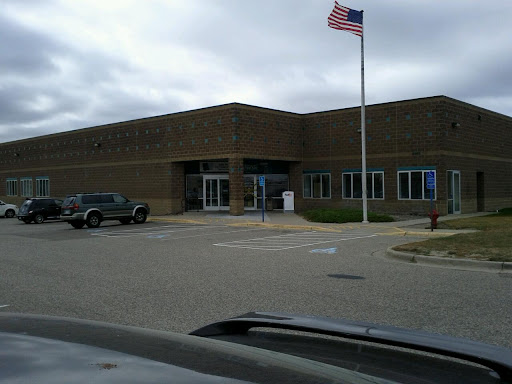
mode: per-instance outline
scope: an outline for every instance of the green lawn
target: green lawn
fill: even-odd
[[[450,220],[439,223],[438,229],[474,229],[479,230],[479,232],[456,235],[442,238],[434,238],[424,241],[412,243],[394,247],[395,250],[408,252],[412,252],[424,255],[439,256],[458,258],[468,258],[478,260],[501,261],[512,262],[512,208],[502,210],[496,214],[471,218]]]

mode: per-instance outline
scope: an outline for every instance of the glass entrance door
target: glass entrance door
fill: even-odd
[[[203,210],[225,210],[229,209],[229,183],[228,176],[220,175],[210,175],[204,176],[203,189],[204,203]]]
[[[448,214],[461,214],[460,179],[460,171],[447,171],[447,190],[448,194],[447,198],[448,206]]]
[[[252,210],[256,209],[257,203],[257,189],[256,176],[251,175],[249,176],[244,176],[244,208],[248,210]]]

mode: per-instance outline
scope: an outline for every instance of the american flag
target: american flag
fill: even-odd
[[[335,0],[335,5],[333,10],[328,18],[328,26],[334,29],[345,30],[356,35],[361,37],[363,33],[363,13],[340,5]]]

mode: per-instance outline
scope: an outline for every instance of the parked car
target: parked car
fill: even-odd
[[[18,213],[19,208],[15,205],[6,203],[1,200],[0,201],[0,217],[2,216],[7,218],[11,218],[15,217]]]
[[[75,228],[79,229],[86,225],[90,228],[97,228],[103,220],[118,220],[123,224],[128,224],[132,221],[137,224],[141,224],[145,222],[150,212],[150,208],[148,204],[143,202],[131,201],[125,197],[117,193],[79,193],[67,196],[63,203],[61,215],[61,219],[69,223]]]
[[[37,224],[39,224],[46,220],[53,219],[60,219],[61,207],[63,200],[52,198],[31,198],[26,200],[21,206],[17,215],[18,219],[23,221],[28,224],[33,221]]]
[[[205,326],[192,332],[188,335],[85,320],[25,314],[0,313],[0,363],[0,383],[129,383],[308,383],[425,384],[462,383],[466,384],[509,383],[512,376],[512,351],[507,348],[436,334],[368,323],[329,318],[281,313],[253,312]],[[288,329],[295,332],[282,333]]]

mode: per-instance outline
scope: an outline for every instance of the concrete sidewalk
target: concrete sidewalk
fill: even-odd
[[[430,229],[430,221],[429,217],[419,218],[415,216],[410,219],[404,220],[403,215],[398,221],[382,223],[345,223],[341,224],[323,223],[316,223],[307,221],[299,215],[294,213],[272,212],[265,212],[264,221],[262,219],[261,211],[247,212],[242,216],[230,216],[228,212],[211,212],[203,211],[201,212],[186,212],[181,215],[151,216],[150,220],[189,223],[212,224],[220,224],[242,226],[257,226],[273,228],[314,230],[331,231],[336,232],[351,227],[381,229],[384,234],[396,235],[427,236],[448,236],[456,233],[473,232],[470,230],[450,230],[436,229],[432,232]],[[472,214],[451,215],[439,217],[439,221],[486,215],[490,213],[476,213]]]

